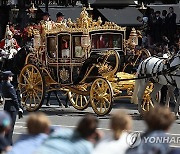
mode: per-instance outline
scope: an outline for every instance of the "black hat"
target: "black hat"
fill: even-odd
[[[44,11],[43,16],[49,16],[51,15],[47,12],[45,12]]]
[[[13,76],[14,74],[10,71],[4,71],[3,74],[4,77]]]
[[[161,14],[161,12],[160,11],[156,11],[155,14]]]
[[[60,17],[65,15],[61,12],[58,12],[56,15],[56,17]]]

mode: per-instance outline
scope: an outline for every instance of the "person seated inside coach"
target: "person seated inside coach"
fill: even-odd
[[[83,57],[85,55],[85,51],[83,49],[81,45],[81,40],[80,39],[82,38],[78,37],[75,37],[75,57]]]
[[[68,41],[64,39],[62,39],[62,44],[61,48],[62,58],[69,58],[70,57],[70,53]]]

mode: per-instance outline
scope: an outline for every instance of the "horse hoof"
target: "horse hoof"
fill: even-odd
[[[175,119],[180,119],[180,116],[178,112],[176,113],[174,113]]]
[[[46,106],[50,106],[50,103],[46,103]]]
[[[180,116],[178,115],[175,116],[176,120],[180,119]]]

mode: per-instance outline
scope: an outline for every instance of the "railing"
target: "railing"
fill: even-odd
[[[56,5],[65,6],[72,5],[76,5],[77,1],[78,1],[82,4],[87,4],[88,2],[88,0],[25,0],[25,3],[30,4],[30,3],[34,3],[36,5],[44,5],[48,3],[50,5],[54,5],[52,4]],[[13,2],[14,0],[1,0],[0,3],[0,5],[7,5]],[[15,0],[16,3],[17,2],[20,0],[16,0],[18,1]]]
[[[87,0],[31,0],[31,2],[37,5],[43,5],[48,2],[50,4],[60,5],[65,6],[72,5],[76,5],[77,1],[79,1],[83,4],[85,4],[89,1]]]

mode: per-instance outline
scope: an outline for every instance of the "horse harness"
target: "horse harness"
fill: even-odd
[[[177,75],[170,74],[173,72],[177,70],[178,68],[179,70],[180,64],[175,66],[170,67],[170,63],[174,60],[170,59],[159,59],[154,65],[152,69],[152,73],[151,74],[147,74],[147,66],[148,62],[154,57],[150,57],[147,61],[143,61],[141,64],[140,71],[138,75],[138,78],[142,78],[146,77],[146,79],[150,78],[151,82],[155,83],[159,81],[158,75],[163,75],[165,78],[168,84],[175,86],[177,86],[175,81],[172,77],[173,76],[179,76]],[[163,63],[163,67],[161,71],[160,72],[160,67]],[[144,73],[142,67],[144,64],[145,68],[144,66]],[[155,68],[157,68],[156,73],[153,72],[155,72]],[[170,80],[169,80],[167,76],[169,76],[170,78]],[[154,79],[155,77],[156,79],[156,80]]]

